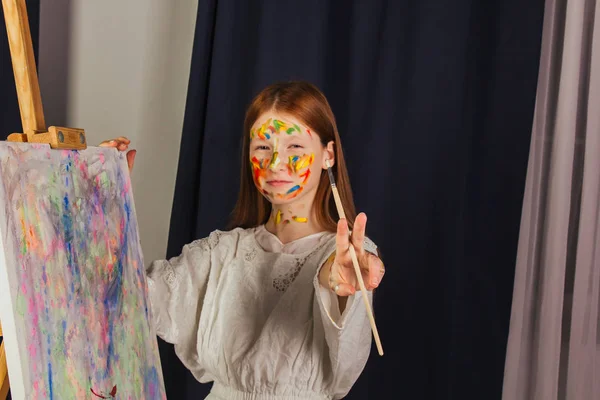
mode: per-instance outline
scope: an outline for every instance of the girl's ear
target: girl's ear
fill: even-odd
[[[322,167],[323,169],[327,169],[326,159],[327,160],[329,160],[330,165],[333,167],[335,164],[335,156],[334,145],[334,141],[331,141],[326,144],[328,145],[324,147],[322,163]]]

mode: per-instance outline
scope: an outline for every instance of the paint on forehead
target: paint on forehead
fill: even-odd
[[[279,119],[275,119],[269,118],[261,125],[258,127],[250,129],[250,139],[257,137],[261,139],[266,140],[270,139],[272,135],[284,133],[290,135],[295,132],[302,133],[302,130],[298,124],[293,123],[289,122]],[[307,131],[312,138],[312,136],[308,130]]]

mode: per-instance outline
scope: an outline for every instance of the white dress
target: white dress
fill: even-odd
[[[209,236],[186,245],[178,257],[153,262],[148,269],[150,301],[157,334],[166,341],[174,345],[177,356],[201,383],[215,381],[207,400],[233,400],[340,399],[346,395],[363,370],[370,352],[372,335],[369,320],[359,292],[349,297],[344,312],[340,315],[336,294],[318,284],[318,269],[335,250],[335,234],[326,232],[312,235],[284,245],[261,225],[257,228],[212,232]],[[365,239],[365,249],[376,254],[376,247],[370,239]],[[372,293],[368,291],[368,297],[372,302]]]

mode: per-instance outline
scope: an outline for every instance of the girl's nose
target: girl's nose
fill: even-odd
[[[271,161],[269,164],[269,169],[270,169],[275,172],[275,171],[279,170],[282,166],[282,164],[281,160],[277,151],[276,150],[273,154]]]

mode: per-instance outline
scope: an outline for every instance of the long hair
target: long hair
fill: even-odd
[[[233,210],[230,227],[252,228],[267,222],[271,211],[271,203],[256,189],[252,176],[249,157],[249,132],[258,117],[267,112],[273,112],[291,115],[318,134],[324,147],[332,140],[334,144],[334,162],[333,171],[340,197],[346,216],[349,228],[352,229],[356,213],[350,182],[345,162],[340,139],[334,115],[324,94],[315,86],[309,83],[300,81],[292,81],[272,84],[261,91],[253,100],[248,108],[245,116],[241,160],[240,188],[237,202]],[[326,170],[321,169],[320,180],[314,200],[313,207],[317,225],[330,232],[336,232],[338,216]]]

